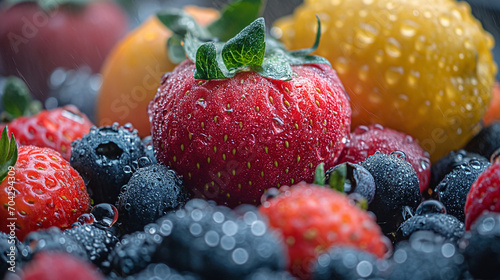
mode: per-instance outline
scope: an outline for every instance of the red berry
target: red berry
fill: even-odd
[[[84,135],[88,133],[93,125],[88,118],[73,105],[58,108],[51,110],[45,110],[34,116],[28,117],[21,117],[17,118],[8,124],[9,134],[14,133],[17,142],[21,145],[32,145],[40,147],[48,147],[60,152],[64,159],[69,160],[71,153],[71,144],[74,140],[79,139]]]
[[[365,126],[363,125],[357,127],[351,134],[350,139],[340,157],[339,163],[345,162],[358,163],[364,160],[378,151],[385,154],[389,154],[394,151],[400,151],[404,152],[407,161],[412,165],[416,172],[419,182],[420,192],[422,193],[428,188],[429,184],[431,170],[429,154],[422,149],[413,137],[404,133],[388,128],[376,124],[376,125]]]
[[[157,94],[149,107],[153,141],[158,161],[171,167],[183,175],[185,185],[195,196],[209,199],[231,206],[243,203],[257,204],[265,189],[296,182],[313,180],[315,167],[323,161],[326,168],[332,167],[347,141],[350,124],[350,106],[342,85],[336,74],[329,66],[317,64],[312,65],[292,66],[295,76],[289,81],[275,80],[263,77],[254,72],[237,73],[233,78],[206,81],[193,79],[195,65],[187,60],[164,78]]]
[[[92,264],[79,259],[72,255],[61,252],[38,252],[35,256],[23,269],[20,275],[20,279],[25,280],[65,280],[69,279],[74,280],[99,280],[104,279],[104,276],[98,272],[96,268]]]
[[[469,230],[479,216],[485,211],[494,212],[500,212],[500,161],[497,160],[482,172],[477,179],[472,185],[467,197],[465,208],[465,222],[466,230]]]
[[[12,230],[7,225],[15,221],[15,236],[22,241],[29,232],[54,226],[64,229],[68,228],[77,220],[79,216],[87,212],[90,206],[89,196],[82,178],[59,153],[49,148],[41,148],[33,146],[19,146],[18,151],[18,158],[11,173],[0,183],[0,218],[3,222],[0,230],[8,233]]]
[[[289,264],[289,270],[295,275],[303,279],[308,279],[312,262],[323,252],[332,246],[353,246],[372,253],[381,258],[386,254],[389,248],[389,241],[382,233],[380,228],[376,223],[372,215],[356,206],[343,194],[327,188],[302,182],[291,187],[281,187],[281,194],[263,203],[259,210],[268,217],[270,225],[281,233],[285,242],[288,246]]]

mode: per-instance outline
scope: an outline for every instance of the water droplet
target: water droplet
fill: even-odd
[[[282,132],[283,132],[283,128],[284,124],[283,120],[278,116],[276,115],[274,115],[272,125],[275,133],[278,134]]]
[[[151,165],[152,163],[151,159],[148,157],[142,157],[138,159],[137,164],[138,168],[141,168]]]
[[[262,221],[258,220],[258,221],[253,222],[251,226],[251,231],[253,235],[257,236],[261,236],[265,234],[267,228],[265,223]]]
[[[390,155],[395,156],[402,159],[406,161],[407,160],[407,156],[406,155],[403,151],[397,150],[392,152],[391,151]]]
[[[133,172],[131,167],[127,165],[123,167],[123,169],[124,173],[129,174]]]
[[[388,41],[385,46],[385,51],[388,56],[395,58],[397,58],[401,56],[401,46],[399,42],[394,38],[390,37],[389,39],[388,37]]]
[[[235,247],[236,243],[235,239],[233,237],[225,235],[225,236],[222,237],[220,241],[221,247],[225,250],[231,250]]]
[[[206,108],[207,104],[206,100],[202,97],[198,99],[195,103],[195,104],[200,106],[204,108]]]
[[[241,248],[238,248],[234,250],[232,254],[232,258],[235,263],[241,265],[247,262],[249,257],[248,253],[245,249]]]
[[[388,85],[395,85],[400,79],[404,72],[403,68],[401,67],[390,67],[385,73],[385,81],[386,81]]]
[[[77,218],[77,223],[79,223],[81,225],[87,224],[91,224],[94,223],[94,217],[93,215],[88,213],[85,213],[81,215],[81,216]]]
[[[223,223],[222,228],[223,233],[228,236],[232,236],[237,233],[238,229],[238,225],[233,221],[227,221]]]
[[[369,276],[373,273],[373,265],[369,262],[365,260],[364,260],[360,262],[359,262],[356,267],[356,271],[359,276],[365,278]]]
[[[200,233],[201,235],[202,229],[201,225],[197,223],[193,223],[189,228],[190,233],[194,236],[198,236]]]
[[[133,132],[134,131],[134,127],[133,127],[132,123],[128,122],[127,123],[123,125],[123,129],[124,128],[130,132]]]
[[[343,74],[347,73],[349,64],[346,58],[340,56],[339,58],[338,56],[334,64],[334,68],[339,74]]]
[[[418,29],[418,23],[417,25],[414,21],[406,20],[401,24],[400,29],[401,34],[406,37],[413,37],[416,33]]]
[[[419,161],[419,170],[420,172],[426,170],[430,167],[430,160],[427,158],[420,158]]]
[[[358,128],[357,126],[353,132],[354,134],[361,135],[365,133],[370,131],[369,127],[364,125],[359,125]]]
[[[111,227],[117,221],[118,217],[118,211],[115,206],[112,205],[108,203],[102,203],[93,207],[92,211],[91,209],[91,214],[94,216],[95,220],[94,224],[98,226],[103,226],[101,227],[107,228]]]
[[[362,48],[367,46],[373,43],[377,37],[378,33],[378,30],[372,25],[368,24],[364,23],[366,24],[361,24],[360,28],[355,31],[355,45]]]
[[[421,203],[417,208],[415,213],[416,215],[435,214],[446,214],[446,209],[444,205],[439,201],[435,200],[426,200]]]
[[[219,244],[219,240],[220,238],[218,233],[212,230],[210,230],[205,234],[204,239],[205,242],[208,246],[213,247],[217,246]]]
[[[438,17],[439,22],[443,27],[447,27],[450,26],[450,20],[449,16],[443,14]]]
[[[454,245],[449,243],[445,243],[441,248],[441,252],[444,257],[446,258],[450,258],[454,256],[456,251],[456,249]]]
[[[219,212],[215,212],[212,216],[213,220],[217,223],[221,223],[223,222],[225,218],[223,213]]]

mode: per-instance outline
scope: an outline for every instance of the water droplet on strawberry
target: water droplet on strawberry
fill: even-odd
[[[367,126],[363,125],[360,125],[358,126],[354,129],[353,134],[357,134],[360,135],[370,131],[370,130]]]
[[[421,172],[428,169],[430,166],[430,160],[427,158],[420,158],[419,161],[419,172]]]

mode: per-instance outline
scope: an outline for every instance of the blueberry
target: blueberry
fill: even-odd
[[[191,271],[207,279],[241,279],[259,269],[268,269],[274,271],[283,271],[286,264],[286,257],[284,245],[261,217],[256,208],[248,205],[234,211],[224,206],[216,206],[211,203],[197,199],[189,201],[184,208],[173,213],[169,213],[158,221],[159,228],[164,234],[163,241],[159,250],[156,255],[163,262],[180,271]]]
[[[398,243],[395,248],[389,267],[380,273],[381,279],[400,280],[411,280],[415,279],[424,280],[459,280],[464,271],[464,257],[456,245],[445,238],[430,231],[417,231],[411,235],[410,239]]]
[[[110,267],[107,263],[108,256],[118,242],[118,238],[109,231],[98,227],[94,225],[89,225],[85,224],[87,225],[82,225],[71,228],[64,231],[64,235],[69,236],[83,247],[87,252],[88,257],[90,261],[99,267]]]
[[[412,234],[418,231],[431,231],[442,236],[452,242],[457,243],[458,241],[463,235],[465,231],[465,225],[455,217],[447,214],[444,206],[441,202],[434,200],[427,200],[420,204],[415,213],[416,215],[403,222],[396,232],[394,240],[395,243],[409,239]]]
[[[460,245],[460,246],[465,248],[464,253],[470,274],[476,279],[499,279],[500,275],[500,213],[485,213],[479,217],[473,225],[470,231],[466,233]]]
[[[404,213],[409,211],[414,212],[421,200],[418,179],[416,173],[411,164],[406,161],[403,157],[399,157],[395,155],[389,155],[380,153],[376,153],[359,164],[367,169],[372,175],[375,181],[375,193],[373,201],[368,205],[368,210],[373,212],[377,218],[377,222],[381,227],[383,232],[388,235],[395,231],[404,220]]]
[[[430,189],[435,190],[436,186],[442,181],[447,174],[460,165],[467,164],[470,160],[475,159],[482,163],[486,163],[490,161],[486,158],[476,153],[469,152],[463,149],[461,150],[453,151],[432,165],[431,170],[431,177],[429,187]]]
[[[500,148],[500,122],[496,122],[484,128],[469,141],[465,147],[465,150],[482,155],[484,157],[490,159],[490,158],[496,150]]]
[[[135,172],[128,183],[123,189],[118,201],[117,205],[119,212],[119,221],[120,227],[126,233],[142,230],[144,226],[155,221],[169,212],[177,209],[183,206],[188,200],[188,196],[181,179],[176,172],[163,165],[154,164],[139,169]]]
[[[115,204],[122,186],[127,184],[132,175],[132,171],[136,168],[138,159],[146,156],[145,149],[137,132],[128,125],[120,127],[116,123],[112,126],[108,126],[97,128],[92,128],[90,132],[72,143],[72,149],[70,163],[78,172],[84,180],[90,195],[95,204],[104,203]]]
[[[473,183],[478,177],[490,164],[489,162],[481,161],[476,159],[472,159],[465,164],[460,165],[456,167],[449,173],[445,177],[436,187],[436,196],[445,206],[448,214],[455,216],[459,221],[464,222],[465,218],[464,210],[467,196]]]
[[[353,247],[338,247],[334,246],[324,253],[319,256],[314,263],[313,274],[313,279],[316,280],[343,279],[343,280],[372,279],[378,274],[377,259],[373,254]]]

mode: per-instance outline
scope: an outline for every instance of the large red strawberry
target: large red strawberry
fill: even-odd
[[[43,228],[54,226],[64,229],[70,227],[80,215],[86,213],[90,206],[90,199],[82,178],[59,153],[49,148],[41,148],[33,146],[19,146],[16,162],[16,146],[8,141],[6,130],[3,131],[0,141],[0,181],[0,203],[0,219],[3,221],[0,230],[9,233],[14,230],[15,236],[21,240],[30,232]]]
[[[498,159],[483,171],[472,185],[467,197],[465,208],[465,222],[466,230],[469,230],[476,220],[482,213],[487,211],[492,212],[500,212],[500,162]]]
[[[350,105],[342,85],[336,74],[323,58],[307,55],[313,49],[287,52],[264,40],[265,29],[263,19],[258,19],[224,45],[200,42],[188,35],[185,41],[186,52],[191,61],[186,61],[164,77],[157,94],[149,106],[152,136],[158,161],[173,168],[183,175],[185,185],[195,196],[209,199],[231,206],[246,203],[257,204],[262,193],[268,188],[303,181],[312,181],[316,165],[324,161],[326,168],[333,166],[346,143],[350,126]]]
[[[13,2],[0,7],[0,74],[7,75],[15,75],[23,79],[28,85],[33,94],[39,99],[47,98],[49,86],[48,85],[50,74],[58,67],[74,69],[87,64],[94,72],[99,72],[104,59],[118,40],[126,33],[128,25],[126,13],[114,1],[104,0],[93,1],[89,0],[62,0],[56,1],[36,0],[4,1],[5,2]]]
[[[339,159],[339,163],[346,162],[357,163],[361,162],[378,151],[385,154],[389,154],[395,151],[401,151],[405,153],[406,160],[412,165],[416,172],[419,182],[420,192],[423,193],[428,187],[430,178],[431,164],[429,154],[421,148],[415,139],[411,136],[395,130],[378,125],[372,125],[368,126],[360,125],[350,134],[350,140],[347,144]]]
[[[320,254],[332,246],[353,246],[372,253],[381,258],[389,251],[390,242],[382,233],[380,228],[376,223],[372,215],[356,206],[343,194],[328,188],[302,182],[291,187],[283,186],[278,196],[265,201],[258,210],[269,218],[270,226],[278,230],[282,235],[288,247],[289,262],[289,269],[294,275],[303,279],[308,279],[310,275],[311,264]]]

